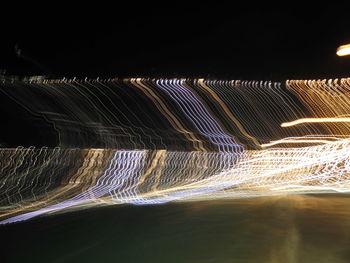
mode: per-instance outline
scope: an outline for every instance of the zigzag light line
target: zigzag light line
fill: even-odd
[[[284,83],[250,81],[220,81],[177,79],[131,79],[91,80],[81,81],[75,80],[51,80],[2,82],[0,90],[4,95],[20,104],[26,112],[31,112],[34,120],[42,120],[49,135],[56,136],[59,147],[0,148],[0,225],[26,220],[40,215],[60,213],[94,206],[123,204],[150,205],[171,202],[255,197],[284,194],[337,192],[346,193],[350,191],[350,134],[348,121],[350,114],[350,80],[289,80]]]

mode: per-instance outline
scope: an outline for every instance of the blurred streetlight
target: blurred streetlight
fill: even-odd
[[[338,47],[336,54],[339,56],[343,56],[350,55],[350,44],[346,44],[348,45],[342,45]]]

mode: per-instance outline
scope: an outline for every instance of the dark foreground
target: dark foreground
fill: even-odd
[[[1,262],[115,262],[230,262],[310,262],[350,262],[350,198],[345,195],[328,195],[318,196],[312,195],[274,198],[258,198],[254,199],[171,204],[156,206],[118,206],[98,208],[38,218],[25,222],[0,227],[0,234],[2,242]]]

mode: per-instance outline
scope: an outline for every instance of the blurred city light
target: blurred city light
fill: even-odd
[[[336,54],[339,56],[343,56],[350,55],[350,44],[346,44],[348,45],[343,45],[338,47]]]

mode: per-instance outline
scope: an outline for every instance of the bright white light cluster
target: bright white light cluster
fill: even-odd
[[[8,150],[4,153],[12,158],[7,167],[7,174],[4,181],[12,180],[13,185],[9,188],[2,187],[6,198],[1,202],[9,204],[2,208],[3,212],[2,217],[11,217],[2,221],[1,224],[25,220],[43,214],[51,213],[72,207],[76,209],[84,206],[129,203],[138,205],[163,203],[174,201],[208,200],[226,198],[242,198],[290,193],[337,192],[350,192],[350,140],[340,140],[322,145],[298,148],[274,148],[258,151],[247,151],[238,158],[236,154],[199,152],[135,151],[122,151],[102,149],[92,149],[87,151],[84,160],[78,160],[83,151],[74,150],[73,154],[68,152],[73,150],[24,149]],[[70,164],[60,157],[70,154],[70,158],[81,162],[82,166],[73,173],[67,182],[59,171]],[[28,168],[17,179],[15,185],[12,176],[22,170],[24,165],[35,158],[42,158],[41,154],[46,154],[46,160],[39,166],[31,166],[31,172]],[[47,169],[54,167],[57,169],[46,175]]]

